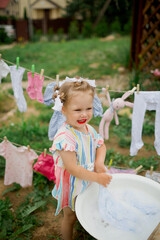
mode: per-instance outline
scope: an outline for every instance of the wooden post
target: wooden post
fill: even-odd
[[[160,222],[151,234],[147,240],[159,240],[160,238]]]

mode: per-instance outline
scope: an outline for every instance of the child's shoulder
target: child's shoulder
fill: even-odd
[[[64,123],[63,124],[58,130],[54,138],[60,137],[61,135],[62,138],[66,136],[69,136],[74,137],[73,133],[72,132],[68,127],[68,124]]]
[[[88,131],[93,134],[96,135],[97,133],[97,132],[94,127],[93,127],[89,124],[87,124]]]

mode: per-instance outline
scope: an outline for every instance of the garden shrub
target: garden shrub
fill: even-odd
[[[108,32],[108,28],[107,24],[104,20],[102,21],[95,27],[94,32],[96,36],[101,37],[105,37],[106,36]]]
[[[128,22],[124,25],[124,29],[123,33],[126,34],[130,34],[132,29],[132,19],[130,18]]]
[[[93,30],[92,29],[92,23],[89,21],[85,21],[82,28],[82,36],[85,38],[90,38],[92,35]]]
[[[110,26],[110,31],[113,32],[120,33],[121,31],[121,26],[119,21],[117,17],[115,20],[115,21],[112,22]]]
[[[69,36],[69,39],[77,39],[79,35],[79,31],[78,24],[76,21],[72,21],[70,24],[68,32]]]
[[[48,30],[48,40],[51,41],[52,41],[54,32],[52,27],[51,26]]]
[[[13,38],[9,37],[8,37],[7,33],[6,33],[4,28],[0,28],[0,43],[4,43],[9,44],[13,42]]]

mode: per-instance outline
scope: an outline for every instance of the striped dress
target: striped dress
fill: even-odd
[[[77,164],[91,171],[94,171],[94,165],[96,150],[96,148],[101,146],[103,144],[103,140],[101,136],[96,132],[94,128],[87,124],[88,133],[86,134],[75,129],[65,122],[57,132],[54,138],[52,147],[49,149],[53,153],[53,157],[55,165],[55,169],[56,183],[52,191],[52,195],[58,200],[57,207],[55,215],[59,214],[60,211],[65,207],[70,207],[74,212],[74,207],[75,197],[85,189],[89,185],[89,181],[82,180],[77,178],[73,176],[65,169],[61,156],[57,150],[74,151],[76,152]]]

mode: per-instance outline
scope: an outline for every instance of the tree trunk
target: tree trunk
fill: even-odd
[[[93,28],[95,28],[104,15],[104,14],[108,7],[111,1],[112,0],[106,0],[105,4],[104,5],[100,11],[99,14],[96,19],[93,25]]]

